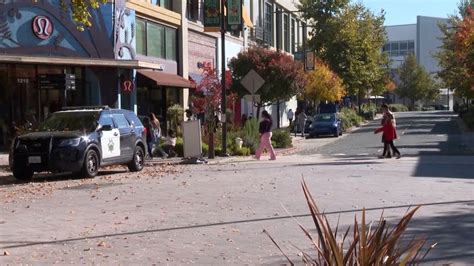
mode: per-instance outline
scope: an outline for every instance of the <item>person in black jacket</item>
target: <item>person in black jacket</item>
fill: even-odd
[[[266,110],[262,111],[262,119],[259,125],[260,140],[260,144],[257,150],[256,149],[255,158],[259,160],[260,160],[261,153],[266,149],[270,154],[270,160],[276,160],[276,155],[273,147],[271,143],[272,131],[272,119],[268,112]]]

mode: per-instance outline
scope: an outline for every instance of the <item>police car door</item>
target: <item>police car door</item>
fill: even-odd
[[[120,137],[120,141],[121,157],[128,160],[132,158],[133,154],[134,147],[134,143],[132,143],[132,138],[133,134],[132,133],[133,129],[130,124],[129,122],[122,113],[113,113],[112,115],[114,122],[117,126],[119,131]]]
[[[112,118],[111,114],[107,112],[103,112],[99,120],[99,123],[102,127],[106,126],[110,126],[111,130],[102,130],[99,135],[100,135],[100,142],[102,153],[102,159],[106,160],[116,159],[121,155],[120,142],[120,134],[119,129],[115,125]]]

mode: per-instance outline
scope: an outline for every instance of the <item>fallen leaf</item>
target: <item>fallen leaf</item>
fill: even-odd
[[[107,244],[103,241],[99,242],[99,244],[97,246],[101,247],[105,247],[106,245]]]
[[[9,256],[10,254],[6,249],[4,252],[4,256]]]

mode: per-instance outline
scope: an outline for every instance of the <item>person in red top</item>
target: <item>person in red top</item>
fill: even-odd
[[[383,132],[383,136],[384,148],[387,152],[386,158],[391,158],[391,155],[389,146],[390,146],[393,152],[397,159],[398,159],[402,156],[401,155],[399,151],[395,146],[393,141],[397,138],[397,133],[394,124],[393,119],[389,117],[387,117],[384,122],[382,126],[374,131],[375,134],[381,132]]]

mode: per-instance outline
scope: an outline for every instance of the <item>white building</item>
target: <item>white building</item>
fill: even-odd
[[[391,64],[392,74],[396,75],[396,71],[404,61],[407,55],[411,53],[415,53],[418,64],[424,67],[426,71],[434,77],[440,70],[437,60],[434,55],[438,52],[439,48],[442,44],[441,38],[443,34],[438,26],[441,23],[448,23],[447,19],[441,18],[418,16],[416,24],[386,26],[386,30],[388,42],[383,46],[383,51],[387,53],[391,60]],[[441,89],[439,98],[432,104],[437,104],[448,105],[448,98],[449,96],[449,108],[452,109],[453,105],[452,95],[448,95],[446,89]],[[403,100],[398,98],[395,94],[390,94],[391,100],[397,103],[403,103]]]

